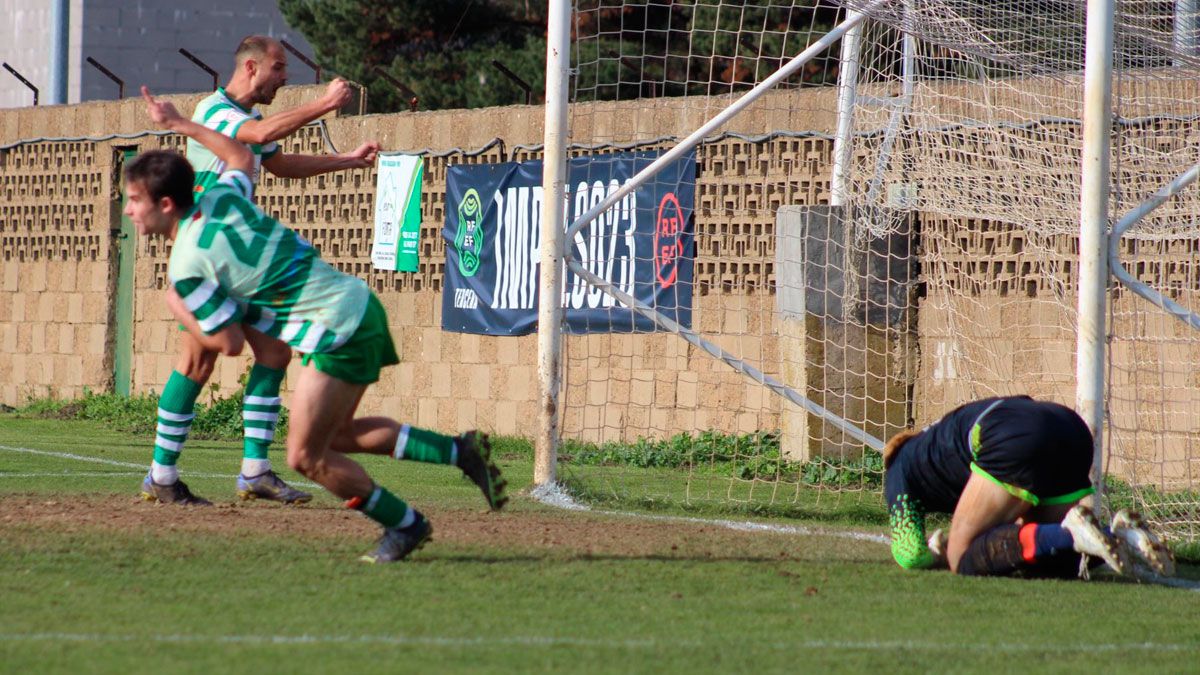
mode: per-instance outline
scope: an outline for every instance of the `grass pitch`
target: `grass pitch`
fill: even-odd
[[[1199,593],[1111,580],[1077,582],[957,578],[944,572],[908,573],[894,566],[884,545],[842,537],[739,532],[706,523],[560,511],[517,496],[503,514],[484,513],[478,491],[450,468],[367,458],[372,475],[432,517],[435,540],[407,562],[381,567],[355,561],[372,546],[376,528],[323,492],[308,507],[234,503],[234,480],[241,452],[235,443],[192,441],[180,464],[195,492],[218,502],[212,509],[186,509],[140,503],[135,496],[149,458],[151,440],[109,432],[92,423],[0,418],[0,672],[277,672],[664,672],[927,671],[1153,672],[1193,670],[1200,654]],[[525,458],[501,462],[515,492],[528,487],[531,466]]]

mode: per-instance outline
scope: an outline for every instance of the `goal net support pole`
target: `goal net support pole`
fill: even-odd
[[[1103,480],[1104,367],[1105,363],[1107,291],[1108,279],[1107,249],[1108,209],[1110,194],[1110,166],[1114,37],[1114,0],[1089,0],[1087,4],[1084,97],[1082,128],[1081,209],[1079,244],[1080,258],[1076,379],[1076,409],[1094,433],[1093,482],[1099,490]],[[1098,490],[1093,503],[1098,507],[1101,503],[1101,496]]]

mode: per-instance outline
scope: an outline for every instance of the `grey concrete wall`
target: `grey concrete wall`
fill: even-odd
[[[311,57],[314,51],[301,34],[287,26],[274,0],[72,0],[68,103],[117,99],[118,86],[85,60],[90,55],[126,82],[126,96],[133,95],[142,83],[163,94],[212,90],[212,77],[177,52],[182,46],[218,72],[221,85],[231,76],[233,50],[242,37],[255,32],[286,40]],[[42,102],[47,103],[50,78],[51,14],[48,0],[0,0],[0,36],[0,58],[13,66],[42,91]],[[6,72],[0,72],[0,108],[23,107],[33,103],[28,89]],[[313,72],[293,58],[289,63],[292,83],[313,82]]]
[[[0,0],[0,60],[10,65],[39,90],[42,104],[50,102],[50,64],[52,40],[52,14],[50,0]],[[0,70],[0,108],[11,108],[33,105],[33,93],[6,70]],[[69,36],[69,61],[71,73],[76,73],[83,58],[79,56],[81,41],[80,26],[75,22]],[[79,77],[68,76],[68,102],[78,101]],[[85,0],[70,0],[71,16],[78,16]]]

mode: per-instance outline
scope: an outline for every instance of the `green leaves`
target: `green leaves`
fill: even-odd
[[[20,416],[53,419],[78,419],[96,421],[115,431],[151,436],[155,433],[158,402],[158,394],[144,394],[127,397],[109,393],[94,393],[86,389],[83,396],[74,400],[64,400],[51,397],[33,400],[17,411]],[[246,376],[241,377],[242,388],[225,397],[218,396],[216,388],[210,387],[208,402],[197,401],[190,435],[191,439],[240,440],[243,434],[242,405]],[[286,437],[288,414],[286,408],[281,409],[275,435],[278,440]]]
[[[517,0],[280,0],[279,7],[290,25],[306,35],[322,68],[367,85],[369,112],[408,111],[408,101],[415,93],[421,110],[479,107],[525,103],[525,91],[491,64],[493,59],[502,63],[530,85],[535,104],[543,98],[548,4]],[[683,1],[616,4],[602,0],[578,1],[572,23],[573,98],[578,101],[635,99],[645,97],[721,94],[745,90],[761,81],[837,22],[839,9],[827,3],[774,4],[768,0],[718,4]],[[836,53],[816,58],[809,67],[792,78],[791,85],[828,85],[836,76]],[[375,72],[380,67],[412,92],[399,91]]]
[[[678,434],[666,440],[639,438],[632,443],[610,442],[599,444],[565,440],[561,449],[562,460],[572,464],[624,466],[643,468],[682,468],[707,471],[715,474],[748,480],[763,479],[776,479],[816,486],[877,490],[882,487],[883,465],[881,454],[864,448],[861,458],[850,459],[818,457],[806,462],[789,461],[781,455],[779,431],[761,431],[744,435],[726,434],[709,430],[696,435]]]
[[[530,84],[537,102],[544,90],[545,46],[545,8],[543,4],[502,1],[443,0],[280,0],[280,8],[289,24],[304,34],[316,51],[316,61],[327,70],[368,86],[369,112],[407,111],[413,93],[419,100],[419,110],[479,107],[525,103],[525,92],[490,63],[495,58]],[[376,73],[379,67],[412,91],[402,92]]]

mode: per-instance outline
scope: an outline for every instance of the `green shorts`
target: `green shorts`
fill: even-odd
[[[383,367],[400,363],[387,323],[386,311],[373,292],[369,296],[368,304],[360,325],[347,341],[335,350],[326,353],[304,354],[301,358],[302,365],[307,365],[311,362],[317,370],[337,379],[354,384],[370,384],[378,381]]]

